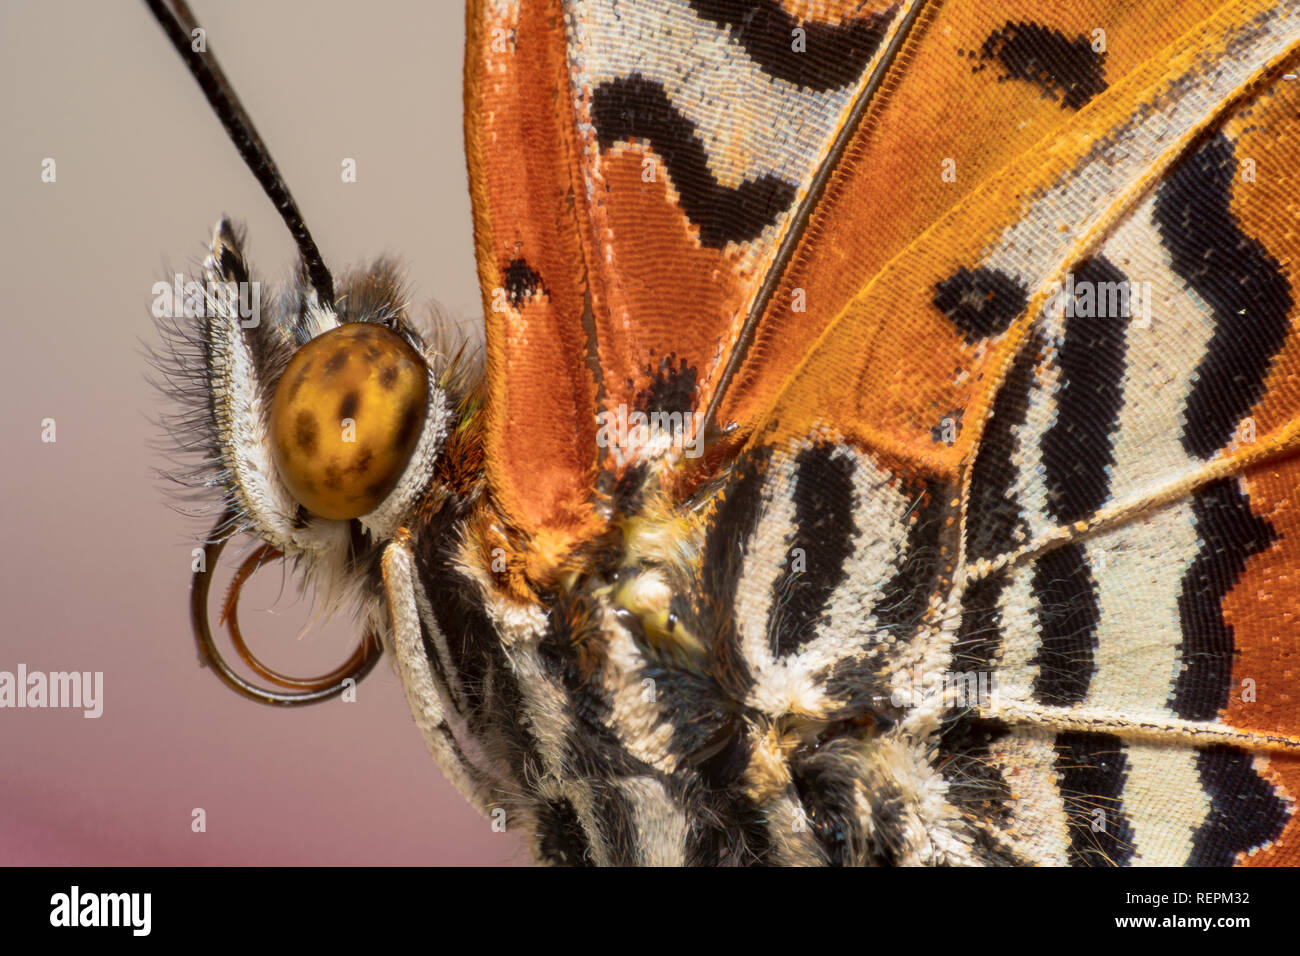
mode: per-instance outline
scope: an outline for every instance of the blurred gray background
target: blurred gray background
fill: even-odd
[[[151,446],[163,401],[147,386],[143,345],[154,341],[151,285],[200,262],[212,224],[223,212],[248,225],[250,259],[265,281],[280,281],[295,265],[291,239],[232,147],[192,79],[140,1],[1,2],[0,53],[4,75],[0,180],[1,398],[0,669],[103,671],[105,712],[97,721],[70,710],[0,710],[0,864],[504,864],[526,860],[518,835],[495,833],[441,777],[410,717],[392,666],[386,661],[360,686],[357,703],[335,701],[299,710],[275,710],[241,699],[197,666],[187,615],[191,552],[205,525],[171,510],[155,471],[164,461]],[[407,261],[416,311],[434,301],[472,330],[480,324],[461,130],[462,3],[456,2],[290,2],[193,0],[192,7],[335,270],[390,252]],[[244,633],[270,663],[303,675],[331,668],[349,654],[357,636],[344,621],[298,636],[312,611],[269,569],[256,578],[240,608]],[[358,182],[341,183],[340,162],[356,158]],[[56,419],[57,442],[40,441],[44,418]],[[191,832],[192,810],[205,809],[207,833]],[[56,160],[57,182],[41,182],[42,160]]]

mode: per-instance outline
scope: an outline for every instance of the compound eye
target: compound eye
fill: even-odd
[[[328,519],[351,519],[371,513],[398,483],[422,433],[428,398],[427,368],[416,351],[395,332],[373,323],[348,323],[316,337],[296,352],[275,389],[271,411],[272,454],[280,476],[296,500],[312,513]]]

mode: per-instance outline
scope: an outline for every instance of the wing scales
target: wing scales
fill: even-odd
[[[724,491],[710,526],[702,588],[722,574],[733,588],[768,575],[761,593],[735,594],[740,620],[729,690],[781,718],[785,659],[826,642],[825,684],[797,697],[807,719],[838,717],[862,705],[852,688],[889,686],[914,659],[996,671],[1020,716],[1005,723],[967,710],[946,715],[939,750],[948,801],[919,818],[936,843],[890,834],[898,858],[1083,864],[1282,862],[1295,857],[1300,761],[1279,749],[1300,732],[1300,713],[1281,678],[1294,663],[1295,587],[1296,469],[1276,459],[1297,437],[1296,184],[1283,173],[1297,133],[1295,96],[1279,77],[1300,36],[1292,5],[1203,3],[1043,3],[1030,23],[971,5],[935,4],[920,25],[832,180],[722,408],[752,440],[741,461],[756,491],[744,542],[721,519],[749,499]],[[803,84],[773,38],[782,14],[863,37],[887,34],[891,5],[759,3],[768,28],[745,35],[733,4],[679,0],[628,2],[472,2],[470,149],[480,267],[489,314],[490,480],[508,515],[533,536],[569,542],[597,528],[595,412],[624,406],[692,411],[706,404],[789,215],[859,86]],[[837,463],[851,455],[900,501],[901,519],[856,512],[845,554],[806,587],[784,580],[790,545],[824,538],[825,511],[804,488],[839,488]],[[1050,284],[1069,275],[1092,285],[1147,281],[1160,310],[1147,331],[1070,320],[1051,304]],[[876,624],[853,639],[825,611],[862,594],[902,647],[892,664],[869,652]],[[811,125],[762,125],[773,89],[811,116]],[[1174,237],[1231,220],[1234,230],[1199,246],[1215,268],[1196,271],[1197,248]],[[940,589],[893,621],[899,588],[922,581]],[[787,776],[769,794],[784,821],[800,802]],[[898,780],[849,787],[857,806],[884,799]],[[784,759],[754,739],[749,794],[761,793],[756,762]],[[942,844],[956,816],[976,833],[974,847]],[[961,514],[961,567],[939,529]],[[1231,175],[1244,158],[1267,170],[1246,190]],[[854,564],[885,525],[896,548]],[[1231,334],[1235,302],[1252,321],[1245,345]],[[498,24],[517,44],[505,55],[486,52]],[[765,84],[728,87],[733,60]],[[1244,732],[1270,736],[1257,753],[1229,744]],[[509,58],[533,43],[534,76]],[[1254,680],[1262,707],[1239,699],[1244,679]],[[489,293],[503,287],[510,309],[493,313]],[[703,58],[683,70],[683,36]],[[546,103],[560,103],[560,127],[547,127]],[[681,21],[665,32],[645,10]],[[711,85],[693,74],[710,64],[720,71]],[[956,181],[940,180],[944,159],[955,161]],[[1247,817],[1232,814],[1234,794],[1250,804]],[[943,489],[962,481],[961,510]],[[791,532],[767,526],[788,511]],[[1088,40],[1104,29],[1104,57]]]
[[[1297,853],[1294,800],[1300,743],[1300,710],[1281,682],[1300,651],[1295,635],[1296,458],[1287,456],[1296,428],[1297,234],[1270,211],[1297,206],[1296,184],[1276,158],[1300,133],[1300,88],[1280,72],[1209,132],[1073,275],[1078,283],[1068,311],[1042,317],[1024,350],[1034,370],[1004,383],[971,472],[971,505],[999,496],[1012,504],[1011,520],[995,525],[968,518],[965,599],[955,658],[998,673],[1000,701],[986,711],[990,716],[1038,715],[1008,737],[1027,740],[984,757],[1004,775],[1014,773],[1024,746],[1105,754],[1117,776],[1109,837],[1074,826],[1066,835],[1028,841],[1042,855],[1068,849],[1075,863],[1194,864],[1285,862]],[[1111,313],[1092,296],[1098,281],[1144,284],[1145,301],[1136,314]],[[1061,771],[1062,813],[1083,786]],[[1251,154],[1269,164],[1269,175],[1249,175]],[[1044,741],[1041,726],[1076,727]],[[1088,813],[1108,807],[1094,792]],[[1109,507],[1123,520],[1099,521]]]

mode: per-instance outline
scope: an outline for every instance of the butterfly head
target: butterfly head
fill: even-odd
[[[430,500],[446,496],[444,443],[464,420],[459,409],[473,389],[456,357],[426,339],[407,316],[399,272],[388,259],[338,277],[332,303],[323,303],[305,268],[279,295],[264,294],[244,255],[242,235],[224,218],[215,228],[201,275],[169,288],[154,305],[167,347],[154,355],[166,390],[182,411],[165,419],[173,444],[192,465],[168,474],[186,488],[210,499],[216,490],[222,516],[209,541],[222,542],[244,531],[297,563],[303,587],[314,586],[323,613],[350,608],[373,634],[386,634],[384,601],[375,581],[382,548]]]

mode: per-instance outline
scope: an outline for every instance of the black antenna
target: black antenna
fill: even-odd
[[[199,26],[184,0],[146,0],[147,5],[196,80],[248,167],[279,212],[295,241],[309,278],[322,306],[331,307],[334,303],[333,280],[294,200],[263,142],[211,51],[201,53],[194,50],[192,34]]]
[[[716,418],[728,387],[740,368],[751,346],[759,324],[801,240],[816,207],[867,111],[926,4],[926,0],[916,0],[905,16],[871,76],[851,108],[849,115],[812,180],[807,194],[796,210],[745,321],[704,414],[701,430],[708,442],[718,437]]]

